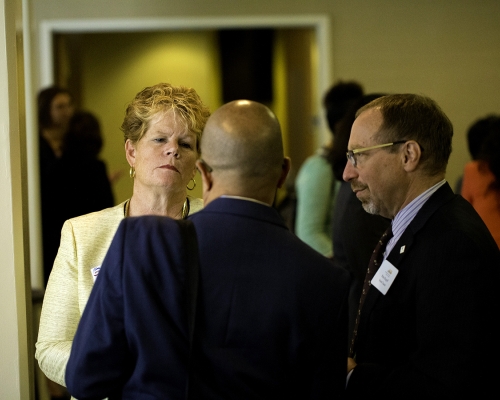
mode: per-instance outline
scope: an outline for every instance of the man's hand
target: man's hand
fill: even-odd
[[[349,357],[348,356],[347,363],[347,373],[349,373],[357,365],[354,359]]]

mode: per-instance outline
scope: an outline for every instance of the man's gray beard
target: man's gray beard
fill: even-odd
[[[372,201],[367,201],[369,202],[362,202],[362,206],[365,211],[370,214],[374,215],[378,215],[379,213],[379,211],[375,205]]]

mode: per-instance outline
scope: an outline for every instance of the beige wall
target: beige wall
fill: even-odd
[[[101,121],[106,141],[101,155],[106,162],[110,171],[122,170],[125,174],[114,186],[115,198],[118,203],[130,197],[132,190],[132,181],[129,177],[129,167],[125,158],[123,134],[120,130],[126,107],[138,91],[145,87],[161,82],[168,82],[173,84],[194,87],[205,103],[213,110],[221,104],[221,98],[217,59],[215,32],[160,32],[156,33],[124,33],[83,35],[80,39],[80,59],[82,75],[82,93],[81,106],[95,113]],[[201,180],[197,178],[198,184],[192,194],[201,198]]]
[[[331,20],[332,81],[339,79],[356,79],[363,83],[368,92],[415,92],[427,95],[438,101],[455,126],[454,150],[451,158],[447,177],[453,185],[468,158],[465,139],[466,129],[473,120],[488,113],[500,111],[500,75],[497,70],[500,63],[500,27],[498,23],[500,4],[497,0],[447,0],[414,2],[395,0],[324,0],[308,1],[286,0],[140,0],[109,0],[105,2],[94,0],[39,0],[33,3],[33,26],[43,19],[90,18],[116,18],[222,16],[327,14]]]

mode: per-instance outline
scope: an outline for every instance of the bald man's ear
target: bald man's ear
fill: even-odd
[[[285,157],[282,164],[282,169],[280,177],[277,186],[277,188],[281,188],[284,184],[291,168],[291,160],[289,157]]]
[[[406,172],[411,172],[415,170],[420,163],[421,157],[421,150],[422,152],[420,145],[416,141],[410,140],[404,144],[403,155],[403,165]]]
[[[211,173],[210,171],[209,173],[209,169],[205,163],[200,160],[196,160],[196,166],[201,175],[203,186],[203,192],[207,192],[211,190],[213,183]]]

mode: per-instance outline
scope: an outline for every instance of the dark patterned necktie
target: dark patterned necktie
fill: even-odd
[[[363,288],[359,303],[354,329],[352,336],[349,353],[349,357],[353,357],[355,348],[355,344],[361,311],[373,277],[382,263],[384,252],[388,242],[394,236],[390,225],[379,240],[375,248],[371,257],[365,277]]]

